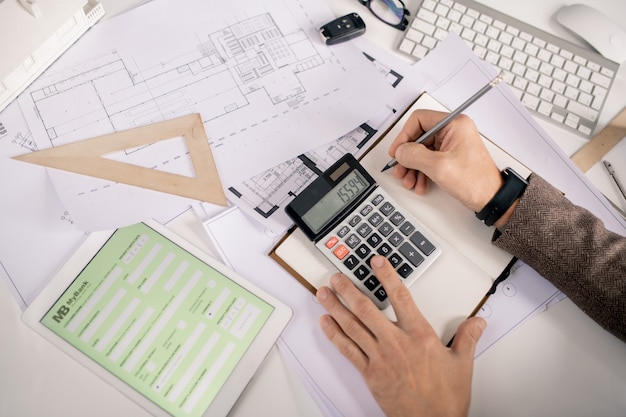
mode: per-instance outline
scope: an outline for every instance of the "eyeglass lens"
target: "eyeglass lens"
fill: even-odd
[[[370,10],[380,19],[392,25],[397,25],[401,23],[404,17],[405,10],[404,5],[400,0],[371,0],[369,3]]]

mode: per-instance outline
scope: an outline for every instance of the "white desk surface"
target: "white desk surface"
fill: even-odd
[[[519,327],[476,361],[471,416],[499,415],[554,416],[626,416],[626,345],[597,326],[567,299]],[[20,310],[5,287],[0,284],[0,328],[2,332],[2,347],[0,351],[0,416],[143,416],[147,413],[30,330],[20,320]],[[278,350],[274,349],[231,413],[232,416],[289,416],[318,417],[322,415],[298,378],[284,361]],[[562,37],[574,40],[552,17],[557,9],[570,1],[548,0],[506,1],[480,0],[486,4]],[[355,11],[363,17],[368,27],[366,37],[384,47],[396,47],[400,33],[373,19],[367,11],[354,0],[328,0],[337,16]],[[600,121],[602,127],[626,105],[626,65],[622,65],[618,77]],[[579,149],[586,141],[545,122],[539,122],[569,155]],[[210,251],[201,228],[192,215],[180,219],[174,227],[186,237]],[[606,14],[614,16],[626,16],[626,2],[619,0],[583,0]],[[139,0],[101,0],[109,17],[135,4]],[[417,1],[408,0],[409,10]]]

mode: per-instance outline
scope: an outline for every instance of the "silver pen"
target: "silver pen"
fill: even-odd
[[[504,72],[500,72],[500,74],[483,87],[456,109],[450,113],[434,126],[415,141],[417,143],[421,143],[427,140],[433,136],[467,108],[500,82],[504,77]],[[380,171],[383,172],[398,164],[397,160],[394,158]]]
[[[607,160],[603,160],[603,163],[607,170],[609,174],[613,179],[618,188],[625,200],[626,200],[626,193],[624,188],[617,177],[614,169],[611,164]]]

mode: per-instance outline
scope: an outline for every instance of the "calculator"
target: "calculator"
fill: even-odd
[[[382,310],[389,305],[387,293],[373,273],[369,264],[370,259],[377,254],[385,256],[395,268],[405,285],[410,286],[441,254],[441,248],[434,236],[424,225],[405,210],[374,180],[352,154],[346,154],[292,200],[285,208],[287,214],[333,265],[346,276]]]

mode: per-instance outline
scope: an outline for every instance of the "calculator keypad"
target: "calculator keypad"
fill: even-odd
[[[355,211],[316,244],[318,248],[336,267],[353,281],[358,288],[370,297],[379,308],[386,308],[389,304],[386,293],[369,265],[370,258],[377,254],[386,256],[406,285],[410,285],[428,268],[441,253],[439,245],[421,223],[404,210],[379,186]]]

